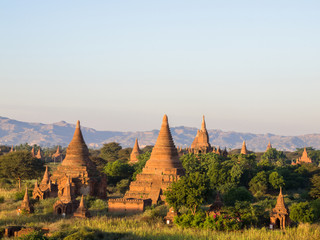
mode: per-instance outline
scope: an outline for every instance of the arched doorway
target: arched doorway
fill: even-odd
[[[60,215],[62,214],[62,210],[59,206],[57,209],[57,214]]]
[[[275,223],[275,227],[276,229],[280,229],[280,220],[281,219],[277,218]]]

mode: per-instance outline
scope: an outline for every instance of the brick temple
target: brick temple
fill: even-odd
[[[273,208],[271,213],[270,216],[270,223],[274,229],[275,228],[285,229],[286,226],[290,224],[290,221],[288,209],[286,207],[284,202],[284,198],[282,192],[282,188],[280,188],[280,191],[278,196],[277,201],[275,208]]]
[[[292,165],[295,165],[303,163],[312,163],[312,160],[308,157],[308,153],[307,152],[306,147],[305,147],[301,157],[296,160],[296,162],[292,162]]]
[[[108,202],[108,208],[110,212],[120,211],[125,212],[143,211],[145,207],[152,204],[156,204],[160,201],[166,201],[163,192],[169,187],[171,183],[177,181],[185,172],[179,159],[178,153],[173,141],[171,133],[169,128],[167,115],[164,115],[160,131],[157,140],[150,157],[142,171],[142,173],[138,174],[135,181],[131,182],[129,189],[123,199],[110,199]]]
[[[240,153],[245,155],[248,154],[247,147],[246,148],[246,143],[247,142],[243,141],[242,148],[241,147],[241,152]]]
[[[201,127],[201,129],[197,131],[196,137],[194,139],[191,145],[191,150],[194,154],[203,153],[207,153],[213,150],[209,142],[209,135],[206,128],[205,117],[203,116]]]

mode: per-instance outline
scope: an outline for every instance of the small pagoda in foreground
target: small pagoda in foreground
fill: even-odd
[[[277,201],[275,208],[273,208],[271,213],[270,216],[270,223],[274,229],[275,228],[285,229],[286,226],[290,224],[290,221],[288,209],[286,207],[284,202],[284,198],[282,193],[282,189],[280,186],[280,191],[278,196]]]

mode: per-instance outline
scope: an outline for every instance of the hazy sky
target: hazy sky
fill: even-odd
[[[320,1],[269,0],[197,1],[151,1],[111,1],[65,0],[57,1],[8,0],[0,2],[0,115],[18,120],[48,123],[64,120],[73,123],[80,118],[82,125],[102,130],[148,130],[160,128],[163,113],[168,113],[170,126],[200,127],[202,114],[206,116],[207,128],[261,133],[270,133],[290,135],[320,132]]]

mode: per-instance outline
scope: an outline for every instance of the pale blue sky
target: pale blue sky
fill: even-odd
[[[83,125],[102,130],[149,130],[159,128],[164,113],[168,114],[170,125],[200,127],[202,114],[206,116],[208,128],[259,133],[270,133],[290,135],[310,133],[320,133],[320,1],[295,1],[291,0],[263,1],[252,0],[216,1],[150,1],[85,1],[81,0],[67,1],[24,1],[8,0],[0,2],[0,72],[1,89],[0,100],[0,116],[26,121],[50,123],[62,120],[74,122],[79,118]]]

